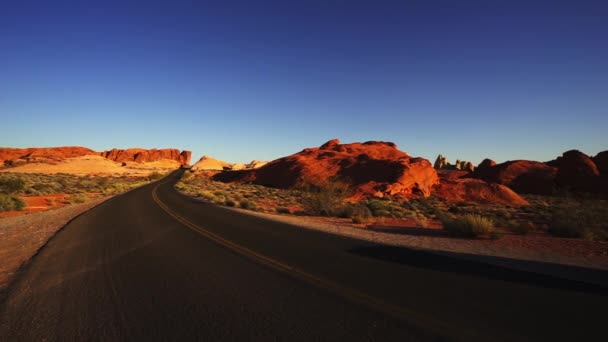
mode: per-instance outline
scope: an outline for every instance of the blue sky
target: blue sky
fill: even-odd
[[[338,137],[344,142],[375,140],[393,141],[405,152],[434,160],[437,154],[477,162],[488,156],[498,161],[513,159],[549,160],[573,147],[592,155],[608,148],[608,3],[604,1],[326,1],[119,1],[17,1],[0,3],[0,145],[13,147],[79,145],[98,150],[133,147],[172,147],[192,150],[195,159],[205,154],[228,161],[271,160]]]

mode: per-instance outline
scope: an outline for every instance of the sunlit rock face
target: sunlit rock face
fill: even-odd
[[[322,186],[332,180],[338,180],[350,183],[354,192],[353,198],[371,197],[379,193],[398,197],[429,196],[434,185],[438,184],[439,180],[436,171],[427,159],[412,157],[406,153],[397,149],[396,145],[390,142],[372,141],[361,143],[341,144],[338,139],[333,139],[317,148],[307,148],[295,154],[272,161],[258,169],[219,173],[213,177],[218,180],[252,183],[271,187],[288,188],[305,185]]]
[[[46,163],[58,162],[68,158],[78,157],[86,155],[95,155],[99,153],[85,147],[73,146],[67,146],[65,147],[33,148],[0,148],[0,165],[14,166],[26,163],[37,162]]]

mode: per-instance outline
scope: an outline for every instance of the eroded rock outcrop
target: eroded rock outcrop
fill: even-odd
[[[189,165],[191,156],[191,151],[180,151],[177,149],[151,149],[131,148],[129,149],[113,149],[108,151],[104,151],[100,153],[101,156],[116,162],[130,162],[143,163],[156,161],[165,159],[166,160],[173,160],[177,161],[182,165]]]
[[[434,168],[437,170],[443,169],[450,165],[446,157],[445,157],[441,154],[439,154],[436,159],[434,163]]]
[[[434,185],[438,184],[439,180],[436,172],[429,161],[423,158],[415,158],[397,149],[395,143],[376,141],[370,141],[362,143],[341,144],[339,140],[335,139],[329,141],[318,148],[307,148],[298,153],[275,160],[258,169],[228,172],[224,172],[214,176],[215,179],[227,182],[249,182],[270,187],[289,188],[304,185],[322,186],[332,179],[337,179],[348,182],[352,185],[356,197],[368,197],[378,193],[394,196],[408,197],[417,196],[429,196]]]
[[[454,165],[450,164],[446,157],[441,154],[439,154],[435,161],[434,166],[435,170],[457,170],[462,171],[473,172],[475,168],[471,162],[466,161],[456,160]]]

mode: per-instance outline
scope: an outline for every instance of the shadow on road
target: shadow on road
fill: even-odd
[[[497,257],[475,256],[480,262],[459,258],[460,254],[456,253],[446,253],[454,256],[436,254],[404,247],[373,245],[353,247],[349,252],[364,257],[402,264],[407,266],[443,272],[462,274],[498,280],[513,282],[542,287],[563,290],[574,291],[604,295],[608,295],[608,287],[606,283],[608,279],[608,272],[606,271],[538,262],[523,261]],[[492,259],[500,264],[510,262],[524,263],[537,269],[543,267],[553,270],[552,274],[584,275],[584,279],[590,279],[590,282],[577,281],[526,271],[515,270],[505,267],[483,263],[483,259]]]

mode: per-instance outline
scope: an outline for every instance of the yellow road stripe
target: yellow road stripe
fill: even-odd
[[[160,200],[157,193],[158,187],[168,181],[156,184],[152,192],[153,199],[167,214],[188,228],[200,234],[216,243],[237,253],[280,272],[305,281],[309,283],[372,309],[389,315],[400,320],[406,321],[425,331],[441,336],[450,340],[459,340],[463,341],[482,340],[482,336],[476,332],[463,330],[463,328],[450,326],[434,318],[411,311],[386,302],[378,298],[370,296],[357,290],[343,286],[323,278],[316,276],[240,245],[226,239],[189,221],[176,213]],[[483,340],[488,340],[486,336]]]

